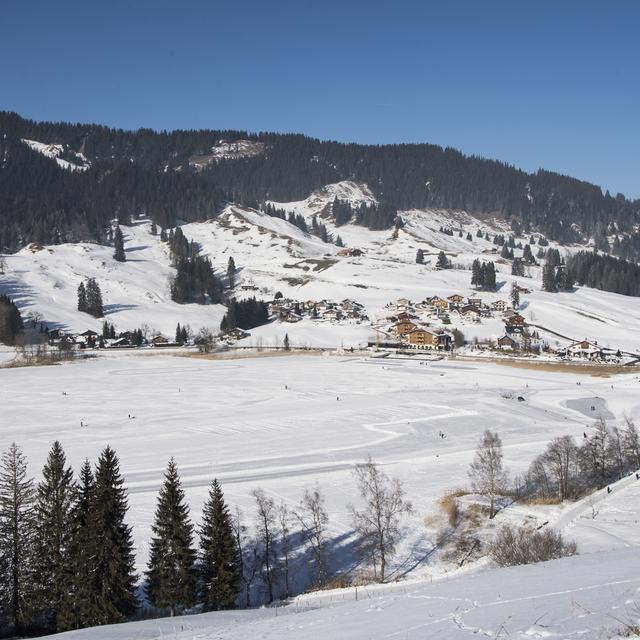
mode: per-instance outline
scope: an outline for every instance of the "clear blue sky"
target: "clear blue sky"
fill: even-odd
[[[430,142],[506,161],[528,170],[544,167],[594,182],[613,191],[640,198],[640,0],[431,1],[269,0],[150,1],[2,0],[0,11],[0,107],[36,119],[94,122],[125,128],[223,128],[301,132],[321,138],[367,143]]]

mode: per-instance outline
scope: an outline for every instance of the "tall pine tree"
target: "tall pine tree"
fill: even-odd
[[[189,510],[184,500],[184,494],[175,461],[171,458],[168,464],[164,483],[160,491],[155,516],[148,568],[146,574],[147,579],[146,592],[152,604],[161,609],[168,609],[172,616],[178,611],[195,605],[196,576],[195,567],[196,553],[193,547],[193,527],[189,519]]]
[[[66,457],[61,445],[56,440],[50,451],[42,473],[43,479],[37,487],[36,515],[37,523],[35,541],[35,559],[37,594],[37,609],[40,617],[45,619],[47,627],[55,632],[73,628],[71,592],[69,586],[72,582],[75,571],[72,552],[75,529],[75,516],[74,511],[76,492],[72,469],[66,465]]]
[[[201,597],[205,610],[217,610],[233,608],[240,589],[240,564],[229,511],[224,499],[223,493],[218,481],[214,479],[203,512],[203,520],[200,530],[200,557]]]
[[[113,256],[116,261],[122,262],[126,262],[126,257],[124,249],[124,240],[122,232],[120,226],[117,226],[115,231],[114,240],[114,256]]]
[[[87,296],[85,287],[84,282],[80,282],[77,291],[77,307],[78,311],[83,312],[88,312],[87,300]]]
[[[3,455],[0,464],[0,615],[7,620],[0,626],[16,635],[21,635],[28,627],[31,621],[33,600],[33,547],[35,528],[34,500],[35,494],[32,479],[27,477],[27,462],[20,448],[14,442]]]
[[[88,582],[84,601],[81,606],[81,620],[83,626],[110,624],[120,622],[135,612],[137,605],[135,594],[136,575],[134,569],[134,555],[131,529],[124,521],[128,505],[117,456],[110,447],[106,447],[101,454],[96,467],[95,484],[90,503],[87,528],[89,536],[88,545],[89,556],[86,570]]]

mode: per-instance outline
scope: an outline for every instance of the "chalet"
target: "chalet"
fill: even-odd
[[[517,313],[514,314],[507,318],[506,323],[510,325],[514,325],[523,326],[527,323],[526,322],[525,318],[521,315]]]
[[[169,344],[169,340],[164,336],[162,335],[158,335],[153,338],[151,342],[154,347],[162,346],[166,346]]]
[[[416,318],[415,314],[412,314],[408,312],[404,311],[399,313],[394,317],[399,321],[409,321]]]
[[[450,349],[451,343],[451,336],[447,333],[438,329],[416,328],[407,334],[406,338],[409,345],[415,348],[430,349]]]
[[[475,320],[479,320],[480,316],[480,312],[479,308],[474,305],[469,304],[462,307],[459,311],[460,315],[465,318]]]
[[[494,311],[503,312],[507,310],[508,306],[509,306],[507,302],[503,300],[497,300],[493,302],[492,302],[491,306]]]
[[[467,304],[470,305],[477,307],[478,309],[482,307],[482,299],[477,297],[473,297],[473,298],[469,297],[467,300]]]
[[[518,350],[518,342],[508,335],[504,335],[497,340],[497,347],[502,350]]]
[[[602,350],[596,343],[592,343],[586,340],[574,343],[568,346],[566,351],[569,356],[589,359],[591,360],[600,358],[602,355]]]
[[[450,308],[458,309],[463,303],[464,301],[464,297],[459,294],[454,294],[447,297],[447,300],[449,303]]]
[[[293,323],[298,322],[302,320],[302,316],[290,309],[285,311],[281,311],[280,315],[280,319],[282,322]]]
[[[344,257],[358,257],[363,255],[363,250],[356,248],[343,248],[338,251],[337,255]]]
[[[450,305],[449,301],[445,299],[441,298],[437,296],[435,296],[429,300],[432,307],[439,309],[448,310]]]
[[[323,319],[328,320],[336,321],[342,319],[342,312],[338,309],[330,308],[323,312],[322,317]]]
[[[418,328],[416,324],[407,320],[404,321],[401,321],[396,323],[393,328],[393,332],[398,336],[403,336]]]
[[[87,339],[94,338],[95,340],[98,336],[98,333],[92,330],[87,330],[80,334],[79,335]]]

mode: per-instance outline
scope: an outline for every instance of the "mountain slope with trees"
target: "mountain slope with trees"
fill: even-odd
[[[608,247],[607,235],[616,234],[618,250],[635,255],[635,227],[640,221],[640,201],[630,201],[620,194],[614,197],[592,184],[543,170],[530,174],[501,162],[465,155],[455,149],[426,144],[409,144],[374,146],[322,141],[301,135],[216,130],[157,132],[147,129],[126,131],[95,125],[35,122],[9,112],[0,112],[0,248],[12,252],[31,242],[52,244],[72,240],[103,241],[107,225],[115,216],[123,226],[129,223],[132,215],[145,214],[163,228],[174,227],[178,221],[197,221],[215,217],[228,200],[251,207],[268,201],[298,201],[326,184],[349,179],[368,184],[379,203],[372,211],[363,211],[355,218],[363,226],[392,228],[396,211],[420,208],[463,210],[475,214],[490,214],[507,220],[516,231],[536,230],[559,242],[577,242],[593,238],[600,248]],[[71,171],[25,144],[23,140],[62,145],[73,155],[82,154],[89,166],[85,171]],[[261,152],[231,155],[213,154],[221,140],[258,142]],[[350,211],[337,210],[340,223],[350,217]]]

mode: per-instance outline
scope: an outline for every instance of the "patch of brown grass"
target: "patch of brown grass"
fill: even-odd
[[[522,369],[529,369],[562,373],[570,373],[590,375],[593,377],[600,377],[607,378],[613,375],[636,374],[640,373],[640,367],[636,366],[608,365],[591,363],[569,362],[553,362],[530,360],[521,360],[505,358],[475,358],[471,356],[458,356],[457,360],[461,360],[490,362],[504,366]]]

